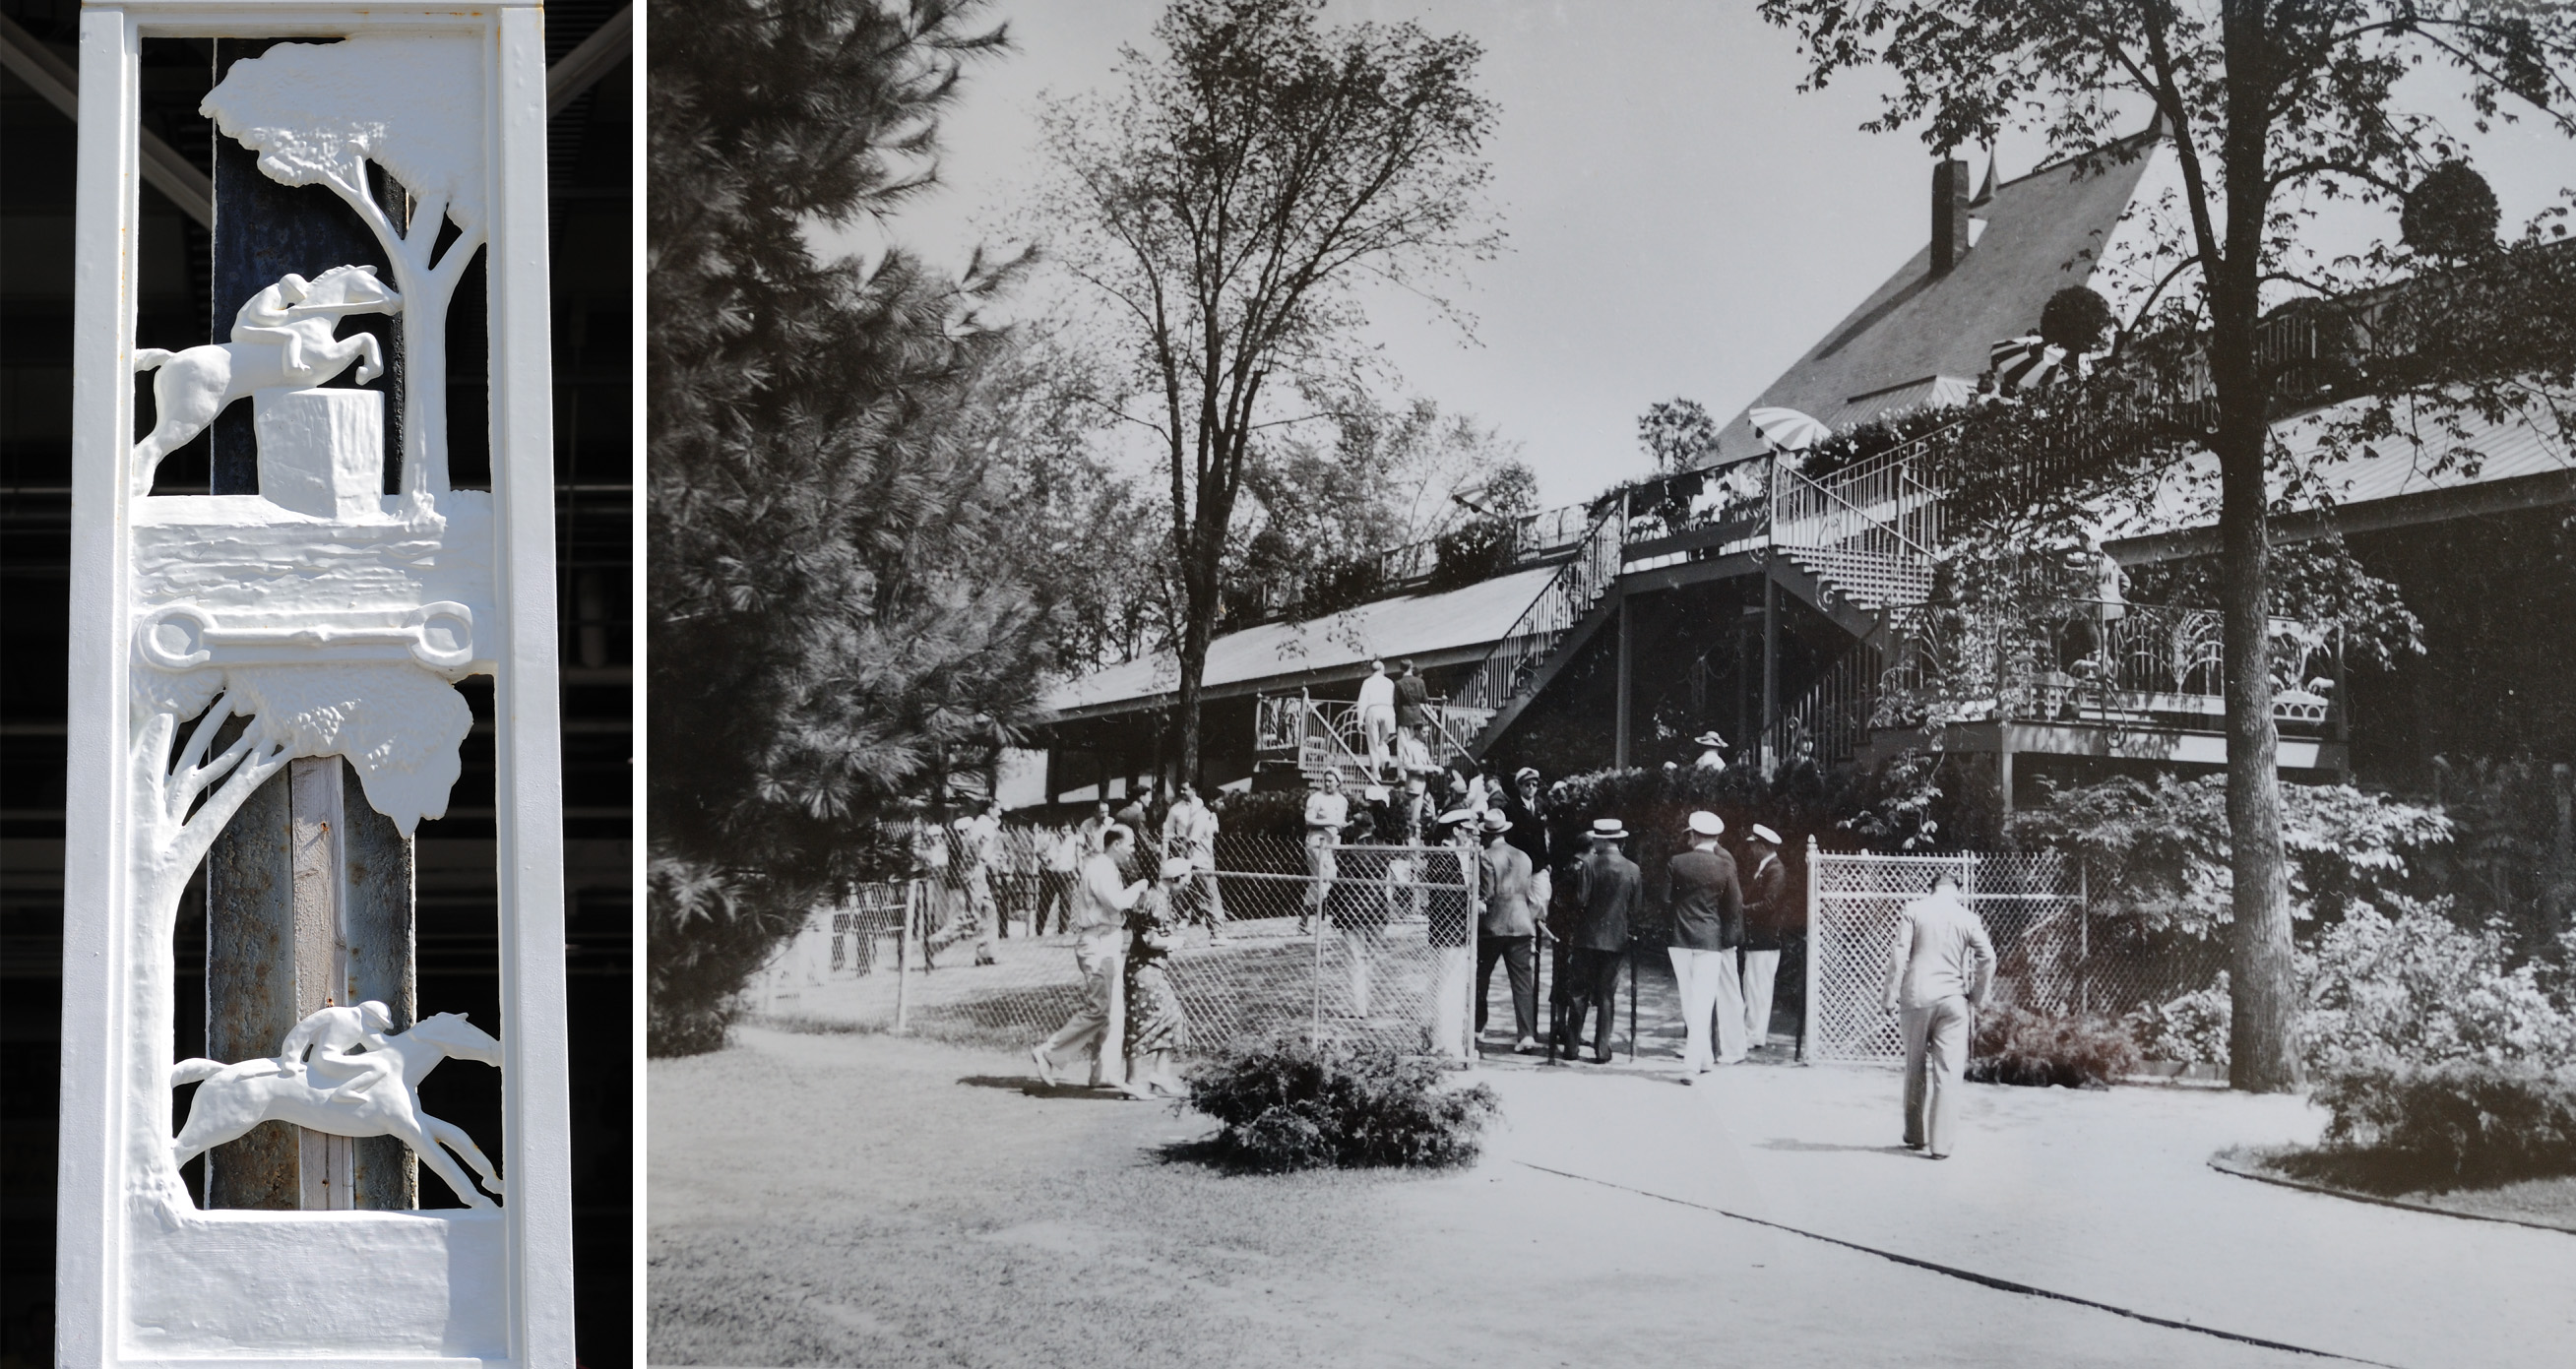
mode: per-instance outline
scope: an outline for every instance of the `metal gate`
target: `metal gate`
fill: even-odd
[[[1907,904],[1930,893],[1935,876],[1945,871],[1958,877],[1963,897],[1988,930],[1998,956],[1996,999],[2047,1011],[2082,1013],[2092,1009],[2086,970],[2089,937],[2082,872],[2059,852],[1957,853],[1938,857],[1818,852],[1811,841],[1808,856],[1809,955],[1807,959],[1807,1027],[1801,1058],[1817,1061],[1895,1063],[1904,1057],[1897,1016],[1883,1009],[1898,916]]]

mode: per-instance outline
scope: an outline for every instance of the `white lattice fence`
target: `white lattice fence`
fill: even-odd
[[[1896,924],[1903,906],[1928,894],[1940,872],[1956,874],[1969,905],[1985,924],[1999,957],[1997,998],[2052,1012],[2082,1012],[2091,1007],[2086,976],[2088,939],[2081,874],[2057,852],[1994,853],[1918,856],[1810,852],[1809,1059],[1827,1061],[1886,1063],[1901,1060],[1903,1052],[1896,1016],[1883,1009]]]

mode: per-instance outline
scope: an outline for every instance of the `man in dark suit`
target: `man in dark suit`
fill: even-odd
[[[1701,810],[1688,815],[1689,848],[1671,858],[1668,866],[1671,919],[1670,954],[1688,1032],[1681,1081],[1688,1083],[1715,1064],[1737,1064],[1745,1058],[1745,1016],[1737,954],[1744,938],[1743,896],[1734,860],[1718,845],[1725,826],[1717,814]],[[1710,1038],[1712,1023],[1717,1037],[1713,1056]]]
[[[1622,845],[1629,835],[1618,818],[1595,820],[1589,835],[1592,850],[1574,866],[1576,920],[1568,953],[1566,1010],[1555,1031],[1555,1047],[1572,1061],[1587,1013],[1594,1020],[1593,1061],[1600,1064],[1609,1061],[1618,973],[1629,943],[1631,925],[1642,901],[1642,876],[1637,866],[1623,855]]]

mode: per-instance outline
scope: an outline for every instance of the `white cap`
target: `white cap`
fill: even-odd
[[[1725,829],[1722,819],[1712,812],[1702,810],[1691,812],[1687,821],[1689,830],[1696,835],[1712,837],[1722,835]]]

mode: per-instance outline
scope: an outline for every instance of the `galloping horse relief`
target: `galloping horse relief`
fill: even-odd
[[[203,345],[176,352],[155,348],[136,349],[133,365],[137,373],[159,369],[153,385],[157,425],[132,451],[131,483],[135,496],[148,496],[160,459],[198,435],[228,405],[259,390],[318,387],[358,361],[356,380],[362,386],[383,373],[384,359],[378,339],[367,333],[343,340],[334,336],[340,318],[354,313],[398,314],[402,303],[397,293],[377,279],[374,266],[340,266],[309,280],[291,273],[251,297],[238,311],[228,343]]]
[[[351,1137],[389,1135],[401,1140],[470,1207],[493,1208],[441,1147],[452,1148],[482,1176],[483,1187],[496,1196],[505,1190],[496,1168],[462,1128],[422,1112],[416,1092],[423,1077],[449,1055],[499,1067],[501,1044],[456,1013],[437,1013],[404,1032],[387,1035],[392,1016],[384,1003],[369,1000],[354,1007],[329,1006],[310,1015],[289,1034],[278,1055],[232,1064],[201,1058],[183,1059],[171,1070],[171,1087],[201,1082],[171,1153],[174,1167],[208,1149],[238,1138],[267,1120],[281,1120],[310,1130]]]

